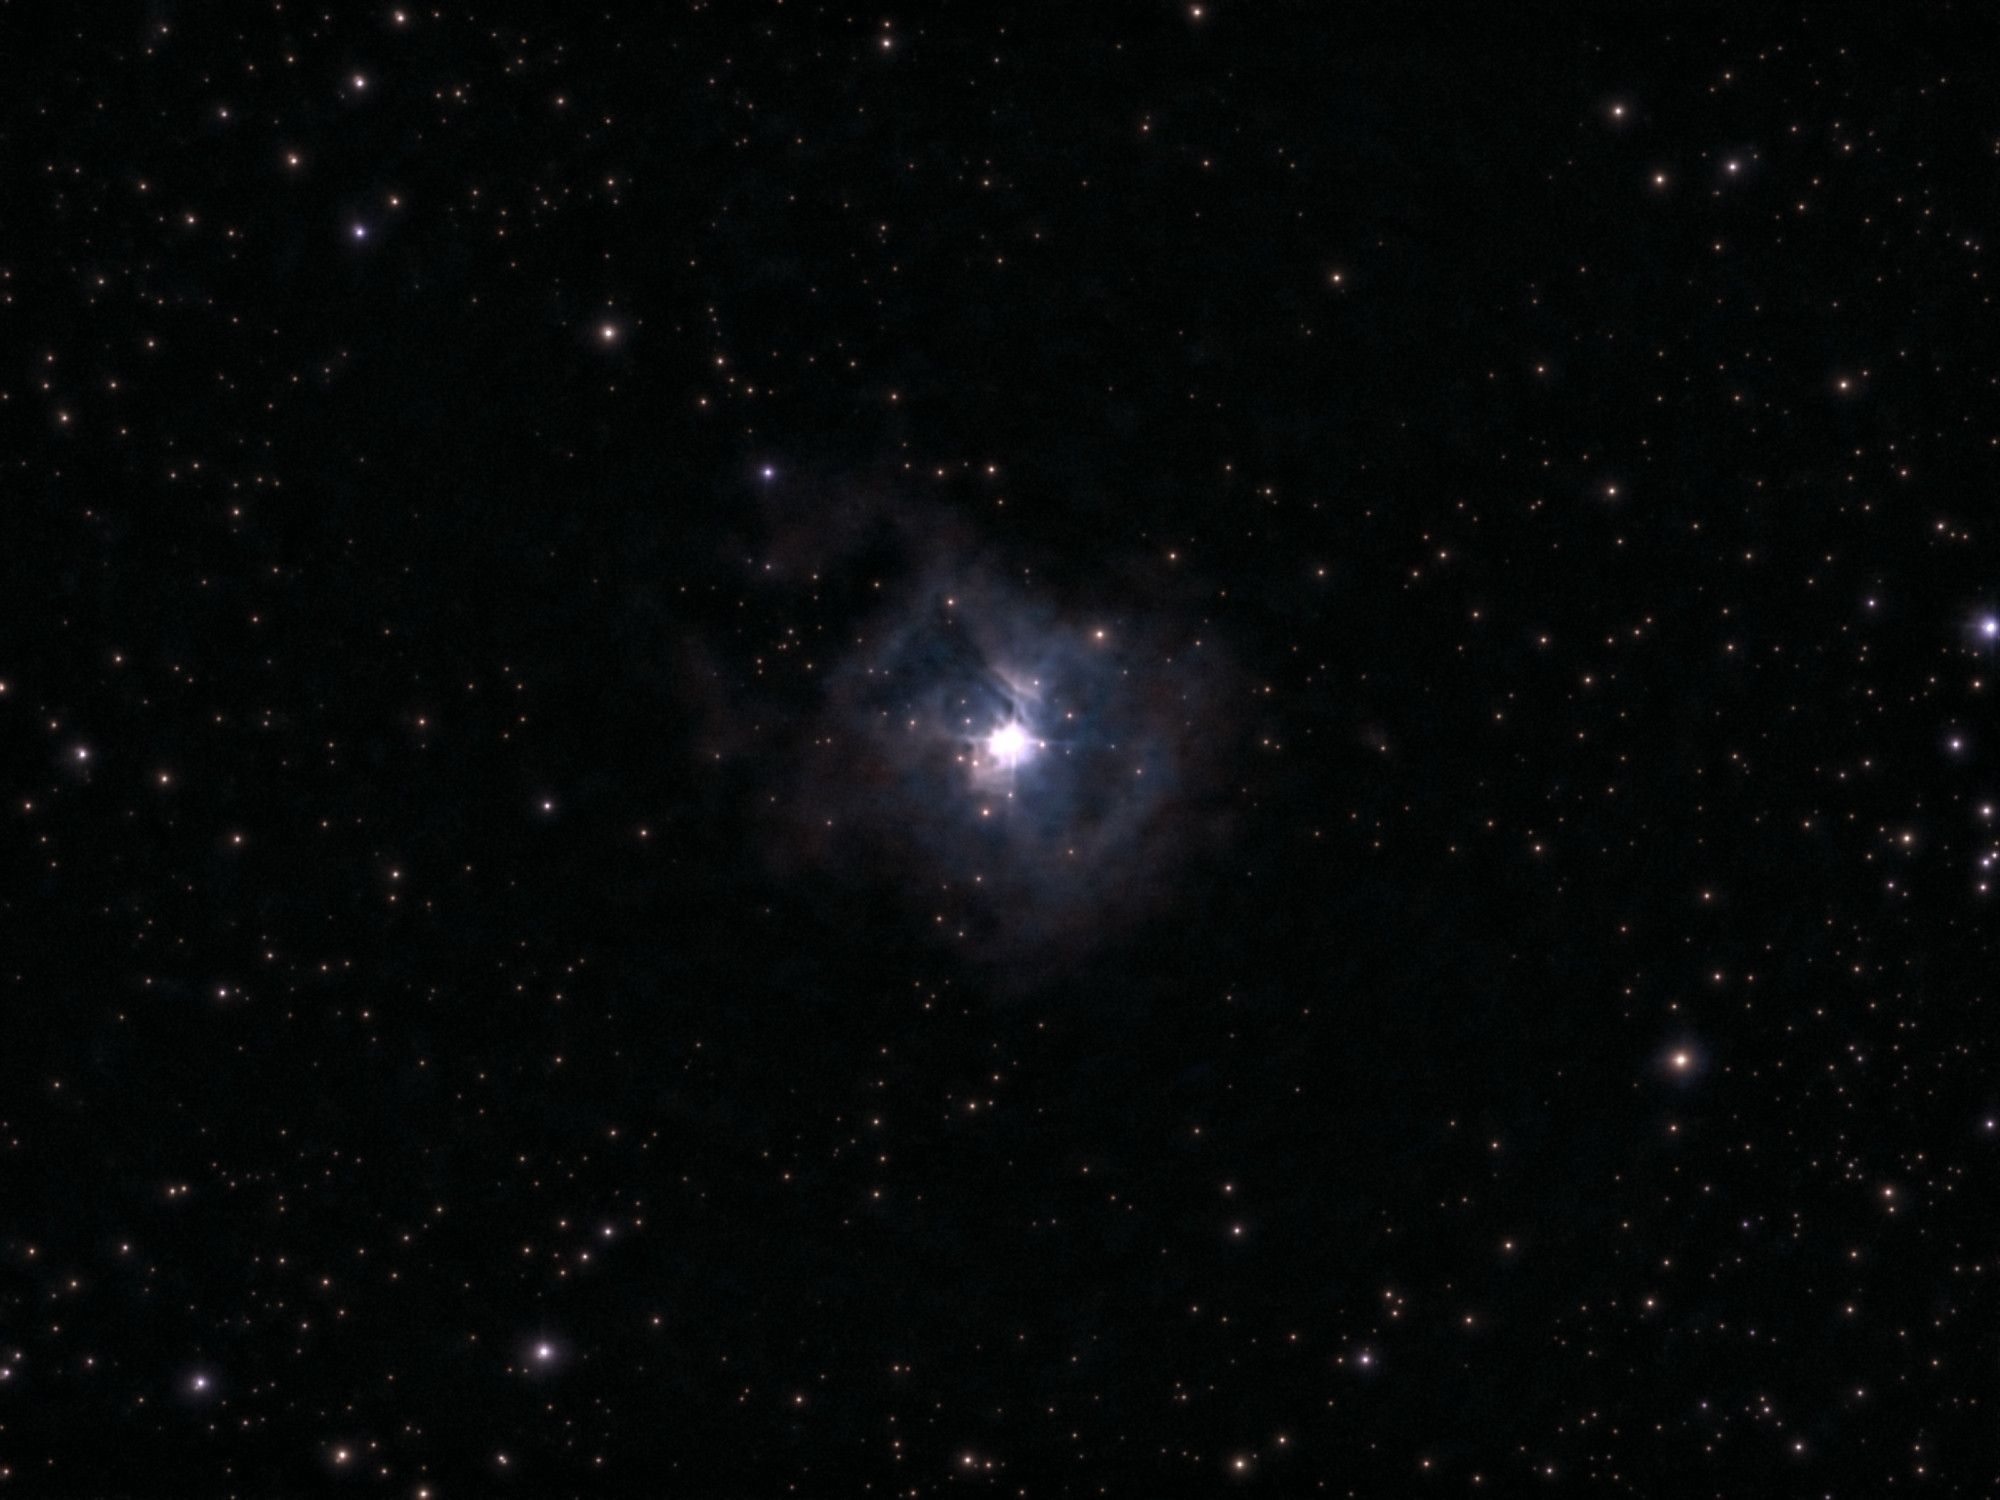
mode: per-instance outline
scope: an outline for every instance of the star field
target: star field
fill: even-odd
[[[1720,13],[1188,3],[842,9],[794,0],[334,7],[231,3],[5,13],[0,697],[7,872],[0,911],[0,1497],[1269,1495],[1993,1495],[2000,1082],[1991,1021],[2000,895],[2000,545],[1991,511],[2000,429],[1986,228],[2000,156],[1979,16],[1943,8]]]

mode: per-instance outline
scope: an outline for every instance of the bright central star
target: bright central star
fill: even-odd
[[[987,748],[990,755],[1001,766],[1011,768],[1018,765],[1028,757],[1032,749],[1032,741],[1023,727],[1017,723],[1009,723],[996,730],[988,737]]]

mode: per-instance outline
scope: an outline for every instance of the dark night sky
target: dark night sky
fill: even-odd
[[[1732,23],[1651,8],[942,3],[854,14],[797,0],[439,9],[218,3],[1,8],[0,719],[7,741],[0,963],[0,1496],[405,1497],[1614,1493],[1673,1497],[1996,1493],[1994,903],[2000,900],[1996,356],[1987,233],[2000,180],[1990,34],[1971,9],[1788,8]]]

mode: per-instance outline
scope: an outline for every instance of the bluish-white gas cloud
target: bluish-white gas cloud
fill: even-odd
[[[942,936],[972,955],[1016,963],[1057,962],[1175,900],[1185,855],[1210,839],[1229,814],[1221,770],[1234,750],[1223,708],[1233,676],[1212,638],[1163,584],[1151,599],[1124,574],[1118,587],[1056,586],[961,528],[878,512],[873,529],[780,538],[781,578],[810,577],[816,589],[864,599],[838,648],[816,664],[808,700],[787,709],[783,766],[776,769],[768,837],[781,867],[809,864],[838,878],[889,884]]]

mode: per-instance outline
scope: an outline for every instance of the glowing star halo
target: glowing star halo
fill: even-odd
[[[1017,767],[1033,753],[1034,743],[1025,728],[1019,722],[1011,722],[1001,726],[988,736],[986,744],[988,754],[1001,768],[1012,769]]]

